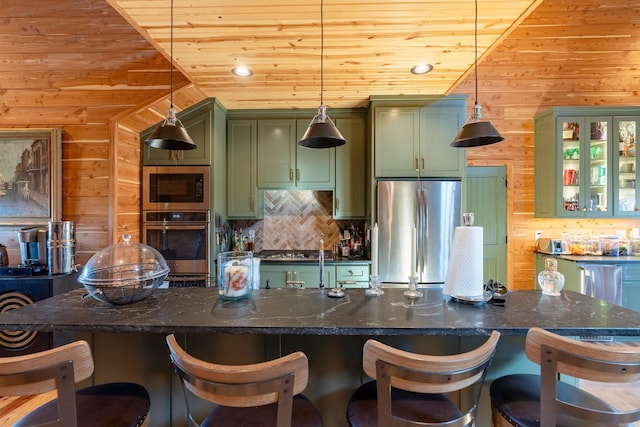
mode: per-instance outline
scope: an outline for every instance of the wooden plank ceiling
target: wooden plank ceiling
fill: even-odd
[[[210,97],[218,97],[227,108],[315,108],[320,104],[321,72],[321,0],[234,0],[174,0],[173,27],[173,59],[176,67]],[[400,94],[448,94],[474,67],[474,0],[405,0],[401,1],[347,0],[325,0],[323,5],[324,37],[324,62],[323,100],[329,108],[366,106],[369,95]],[[478,0],[478,45],[480,57],[499,42],[538,5],[541,0]],[[106,0],[152,44],[169,59],[171,26],[170,0]],[[412,75],[409,69],[418,62],[427,62],[435,67],[431,73],[421,76]],[[254,73],[250,78],[237,78],[230,73],[236,65],[248,65]]]

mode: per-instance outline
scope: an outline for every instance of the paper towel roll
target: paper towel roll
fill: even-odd
[[[483,292],[483,227],[465,226],[463,227],[456,227],[446,276],[443,291],[445,295],[470,297],[481,296]]]

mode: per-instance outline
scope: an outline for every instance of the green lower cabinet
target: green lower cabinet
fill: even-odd
[[[369,288],[369,263],[366,264],[358,264],[336,265],[336,286],[342,285],[343,288]]]
[[[622,276],[622,306],[640,312],[640,264],[626,264],[623,269]]]
[[[319,285],[319,266],[315,264],[262,264],[260,267],[260,289],[266,288],[268,283],[270,288],[283,288],[287,286],[294,287],[317,288]],[[325,265],[324,274],[324,287],[335,287],[335,268],[331,265]],[[293,283],[295,282],[304,282],[302,283]]]

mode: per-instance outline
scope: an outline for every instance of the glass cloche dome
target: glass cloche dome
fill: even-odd
[[[123,242],[104,248],[92,256],[82,270],[77,282],[82,283],[90,295],[100,301],[113,304],[127,304],[142,300],[151,294],[165,279],[170,271],[163,256],[156,250],[150,246],[143,244],[130,242],[131,235],[123,235]]]

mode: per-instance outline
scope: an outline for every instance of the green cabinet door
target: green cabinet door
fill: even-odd
[[[622,276],[622,306],[640,312],[640,263],[629,263],[624,264]]]
[[[375,166],[375,177],[387,178],[398,177],[420,177],[420,109],[416,107],[376,107],[374,114],[374,144]]]
[[[308,127],[309,120],[297,120],[297,127],[296,138],[294,142],[296,153],[296,188],[309,189],[333,190],[335,181],[335,148],[321,149],[316,149],[301,147],[296,143],[302,138]]]
[[[465,111],[463,102],[459,101],[456,106],[446,107],[433,106],[420,108],[420,176],[425,177],[448,178],[460,178],[465,175],[466,167],[466,150],[449,146],[465,122]]]
[[[192,150],[169,150],[153,148],[146,145],[142,142],[143,152],[143,165],[211,165],[212,126],[213,104],[208,102],[204,105],[200,106],[195,106],[177,116],[196,145],[196,148]],[[142,141],[154,131],[156,127],[154,127],[145,131],[141,136]]]
[[[341,286],[346,289],[351,288],[368,288],[369,286],[370,265],[367,263],[350,263],[348,264],[335,266],[336,272],[336,286]]]
[[[295,188],[296,140],[296,120],[273,119],[275,120],[258,120],[257,127],[258,125],[258,164],[257,168],[258,174],[258,187],[262,188],[283,189],[291,189]]]
[[[319,265],[303,264],[297,264],[261,264],[260,269],[260,288],[264,289],[268,283],[270,288],[282,288],[287,287],[287,282],[305,282],[301,286],[307,288],[318,288],[320,280],[319,271]],[[331,265],[325,265],[324,274],[324,287],[335,287],[335,267]],[[299,285],[290,283],[288,287],[298,287]]]
[[[262,198],[257,187],[257,120],[228,120],[227,161],[227,202],[228,216],[234,218],[261,218],[264,212]]]
[[[308,126],[308,120],[266,119],[257,121],[258,131],[258,187],[266,189],[319,189],[332,190],[334,186],[335,172],[335,149],[310,149],[298,146],[297,142]]]
[[[640,217],[638,206],[640,199],[636,186],[638,176],[635,152],[635,132],[640,116],[640,110],[636,107],[556,107],[535,116],[535,217],[581,218],[586,217]]]
[[[347,141],[347,143],[335,149],[335,183],[333,213],[334,219],[360,218],[365,217],[365,118],[336,118],[336,126]]]
[[[465,149],[454,148],[449,145],[464,124],[466,115],[466,98],[458,97],[413,100],[411,105],[382,105],[378,106],[374,103],[374,168],[376,178],[392,178],[396,177],[409,178],[433,177],[438,178],[461,178],[465,176],[466,168]]]

